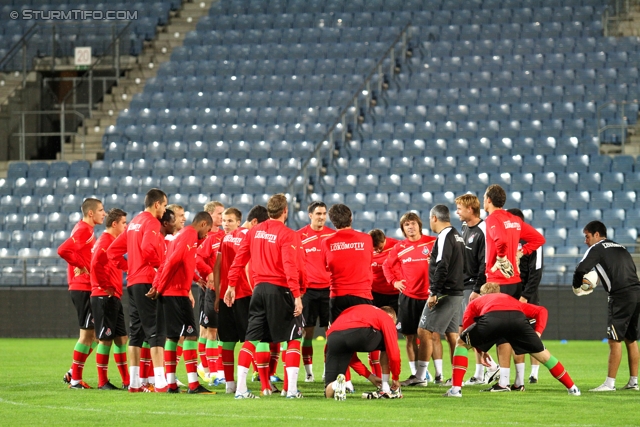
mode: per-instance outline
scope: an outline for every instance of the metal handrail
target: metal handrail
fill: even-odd
[[[302,196],[303,200],[307,196],[308,169],[311,162],[319,157],[320,152],[325,142],[329,141],[331,146],[329,148],[329,163],[333,157],[334,132],[338,125],[342,125],[342,137],[344,142],[346,131],[346,116],[349,110],[354,105],[356,108],[354,121],[358,118],[357,102],[360,95],[366,90],[365,101],[369,102],[371,95],[370,84],[374,75],[378,74],[380,78],[378,82],[378,94],[381,90],[383,73],[382,72],[382,64],[389,56],[390,60],[390,74],[393,78],[395,63],[393,55],[395,51],[396,46],[400,40],[403,40],[403,57],[406,57],[407,32],[411,26],[411,21],[409,21],[371,70],[364,81],[354,93],[350,100],[345,105],[336,119],[322,138],[317,142],[313,151],[287,185],[287,193],[290,194],[289,208],[290,214],[294,211],[295,202],[294,191],[296,180],[303,175],[305,179]],[[319,171],[322,164],[319,160],[316,166],[316,177],[319,177]]]
[[[604,131],[611,129],[621,129],[621,146],[624,148],[626,141],[626,134],[629,127],[628,121],[618,124],[611,124],[600,127],[601,119],[601,113],[602,109],[609,105],[619,105],[621,108],[621,117],[623,121],[625,117],[625,106],[629,104],[640,104],[638,100],[627,101],[625,100],[619,101],[615,100],[611,100],[604,103],[598,106],[597,111],[597,130],[598,144],[601,145],[602,143],[601,136]]]

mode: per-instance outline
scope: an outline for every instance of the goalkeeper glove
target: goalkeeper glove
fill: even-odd
[[[502,273],[505,278],[510,278],[514,276],[514,271],[513,266],[506,256],[496,257],[496,262],[492,268],[491,267],[491,272],[498,270]]]
[[[578,296],[582,296],[591,294],[593,292],[593,288],[592,288],[588,290],[584,290],[581,288],[572,288],[575,295]]]

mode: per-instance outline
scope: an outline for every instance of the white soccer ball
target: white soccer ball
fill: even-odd
[[[599,282],[599,278],[597,272],[593,270],[583,276],[583,278],[582,282],[581,289],[585,291],[593,290],[598,284]]]

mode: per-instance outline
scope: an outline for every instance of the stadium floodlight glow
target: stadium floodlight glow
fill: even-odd
[[[199,92],[198,95],[200,97],[204,96],[203,95],[203,92]]]
[[[168,108],[164,110],[165,113],[169,113],[170,111]]]
[[[175,125],[171,125],[171,129],[174,130],[178,127]]]
[[[174,38],[179,38],[180,36],[180,32],[177,32],[177,30],[174,34]]]
[[[193,126],[192,124],[192,129],[195,130],[196,130],[198,126],[194,124]]]
[[[205,113],[210,113],[211,109],[210,111],[210,108],[207,107],[205,110]]]
[[[140,78],[136,78],[135,81],[136,84],[140,84],[141,82]]]
[[[231,80],[234,81],[238,78],[234,75],[235,76],[231,76]]]

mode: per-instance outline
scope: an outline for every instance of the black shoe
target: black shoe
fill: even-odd
[[[189,388],[187,392],[187,393],[192,394],[217,394],[207,389],[201,385],[198,385],[198,387],[194,389]]]
[[[63,383],[68,384],[70,384],[72,379],[71,373],[70,372],[66,372],[63,377]]]
[[[166,392],[167,393],[173,394],[177,394],[181,393],[179,387],[171,388],[170,386]]]
[[[509,392],[511,391],[510,387],[501,387],[498,382],[491,387],[487,389],[481,390],[483,392]]]
[[[442,375],[437,375],[434,380],[434,384],[438,385],[442,385],[443,383],[442,379]]]
[[[114,385],[109,381],[108,382],[97,388],[100,390],[120,390],[119,388]]]
[[[517,386],[514,384],[510,386],[511,391],[525,391],[525,386],[523,385]]]
[[[530,376],[528,381],[529,381],[530,384],[534,384],[538,383],[538,379],[535,377],[534,376]]]

